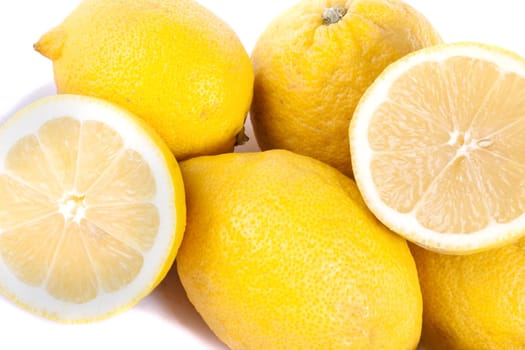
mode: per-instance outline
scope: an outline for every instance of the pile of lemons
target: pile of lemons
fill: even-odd
[[[302,0],[271,22],[249,57],[235,33],[223,21],[193,0],[85,0],[59,25],[42,36],[34,46],[37,51],[52,60],[58,95],[39,100],[10,117],[0,128],[0,291],[20,306],[45,317],[66,323],[93,322],[134,306],[158,285],[176,260],[176,268],[189,299],[215,334],[232,349],[414,349],[421,343],[427,349],[519,349],[525,342],[525,188],[525,59],[503,49],[476,43],[444,44],[435,29],[419,12],[399,0]],[[260,152],[236,153],[233,148],[245,141],[244,126],[249,113]]]

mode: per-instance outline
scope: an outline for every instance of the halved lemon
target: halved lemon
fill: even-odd
[[[501,48],[474,43],[458,43],[436,46],[413,53],[389,66],[365,93],[356,110],[349,128],[351,154],[357,184],[369,208],[386,225],[399,234],[419,245],[438,252],[455,254],[475,252],[505,244],[525,235],[525,59]]]
[[[84,322],[103,318],[130,307],[147,295],[163,278],[172,264],[182,238],[185,224],[184,190],[178,164],[167,147],[150,128],[125,110],[98,99],[71,95],[61,95],[42,99],[21,110],[0,127],[0,291],[26,309],[46,317],[65,322]]]

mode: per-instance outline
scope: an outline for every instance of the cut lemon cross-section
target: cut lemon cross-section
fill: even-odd
[[[43,316],[65,322],[83,322],[103,318],[130,307],[147,295],[163,278],[172,264],[182,238],[185,222],[184,190],[178,164],[162,140],[141,121],[122,109],[101,100],[73,95],[60,95],[43,99],[21,110],[0,127],[0,291],[25,308]]]
[[[525,235],[525,59],[503,49],[474,43],[456,43],[427,48],[409,55],[388,67],[366,92],[354,114],[349,130],[351,151],[356,181],[369,208],[386,225],[396,232],[419,245],[435,251],[454,254],[469,253],[503,245]]]

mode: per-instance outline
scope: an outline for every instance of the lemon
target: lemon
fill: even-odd
[[[25,309],[54,320],[66,322],[83,322],[104,318],[130,307],[148,294],[163,278],[172,264],[181,241],[185,224],[184,190],[178,165],[166,145],[144,122],[122,109],[107,102],[92,98],[70,95],[61,95],[43,99],[21,110],[0,127],[0,256],[0,291]]]
[[[525,108],[522,96],[525,89],[525,59],[500,48],[473,43],[456,43],[427,48],[406,57],[387,68],[366,93],[356,110],[349,131],[353,165],[356,181],[368,205],[378,218],[393,230],[419,245],[435,251],[447,253],[470,253],[503,245],[525,235],[525,188],[524,184],[525,164]]]
[[[255,77],[254,97],[251,113],[251,119],[257,142],[261,149],[286,149],[318,159],[337,168],[348,176],[352,176],[351,162],[348,147],[348,125],[355,107],[365,90],[388,64],[415,50],[442,42],[440,37],[425,17],[408,5],[399,0],[302,0],[274,20],[259,38],[252,55]]]
[[[417,265],[423,296],[424,314],[422,342],[427,350],[481,350],[504,349],[525,349],[525,309],[524,305],[525,285],[525,238],[500,248],[465,256],[453,256],[434,253],[416,246],[411,247]]]
[[[414,262],[405,241],[381,225],[366,208],[353,181],[322,162],[282,150],[264,152],[227,154],[195,158],[181,163],[188,207],[187,228],[177,258],[178,274],[190,300],[214,332],[233,350],[268,349],[415,349],[420,336],[422,313],[421,296]]]
[[[36,50],[53,61],[54,75],[58,92],[94,96],[116,103],[142,118],[158,132],[168,145],[179,161],[197,155],[221,153],[232,150],[238,138],[242,138],[243,124],[251,103],[253,82],[253,73],[250,60],[238,37],[226,23],[193,0],[84,0],[60,25],[43,35],[35,45]]]

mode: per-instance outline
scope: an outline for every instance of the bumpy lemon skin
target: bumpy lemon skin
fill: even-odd
[[[53,61],[54,76],[58,92],[94,96],[113,102],[129,110],[143,119],[159,133],[179,161],[198,155],[214,154],[232,151],[237,140],[237,135],[243,132],[243,125],[251,103],[253,88],[253,71],[249,57],[235,32],[223,21],[210,11],[193,0],[84,0],[62,23],[42,36],[34,46],[36,50]]]
[[[318,159],[333,166],[348,176],[353,175],[348,144],[348,125],[360,97],[386,66],[410,52],[442,42],[441,37],[424,16],[402,1],[394,0],[302,0],[272,21],[258,40],[251,56],[255,74],[254,97],[250,114],[256,140],[261,149],[286,149]],[[325,21],[329,7],[344,15],[330,24]]]
[[[447,255],[433,252],[412,244],[409,244],[417,266],[422,291],[424,308],[423,319],[422,342],[427,350],[481,350],[504,349],[523,349],[525,345],[525,309],[524,304],[525,282],[525,238],[517,242],[495,249],[468,255]]]
[[[189,299],[213,331],[233,350],[272,349],[415,349],[420,338],[422,311],[421,296],[414,263],[405,241],[381,225],[366,208],[353,181],[322,162],[286,151],[273,151],[198,157],[181,163],[188,208],[187,229],[177,257],[178,272]]]

